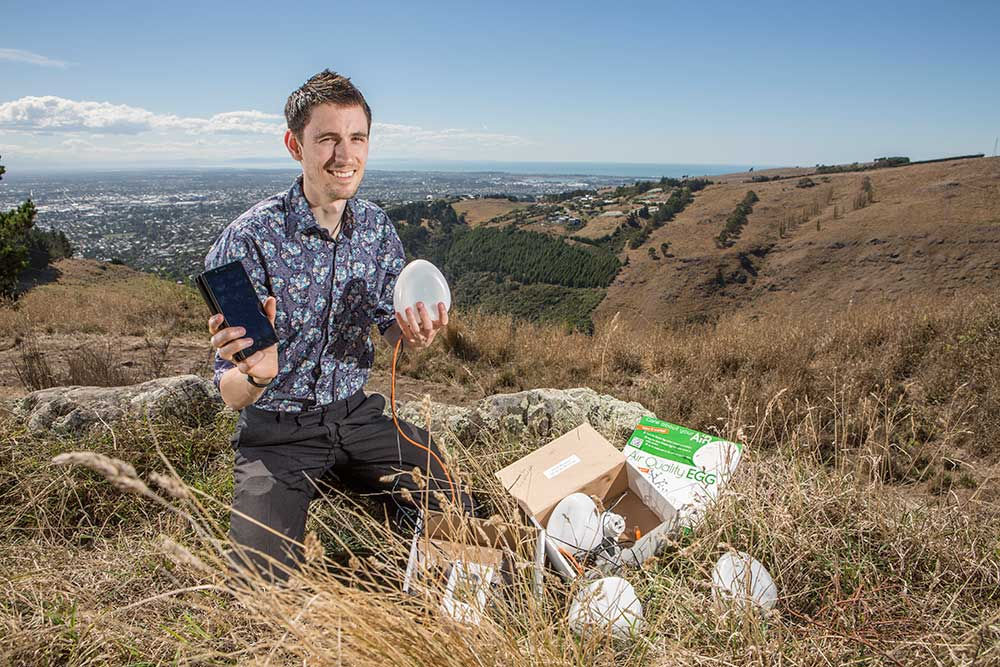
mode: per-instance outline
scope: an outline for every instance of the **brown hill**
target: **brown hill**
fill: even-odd
[[[506,199],[494,198],[479,198],[455,202],[452,206],[458,215],[465,214],[467,223],[471,226],[475,226],[517,210],[528,207],[529,203],[521,202],[512,202]]]
[[[697,194],[694,202],[674,220],[654,232],[642,248],[626,250],[629,260],[594,313],[595,324],[620,312],[624,321],[670,323],[714,318],[722,313],[748,307],[765,314],[780,310],[799,313],[845,308],[853,304],[891,300],[903,295],[922,294],[945,297],[991,289],[1000,273],[1000,158],[983,158],[860,172],[808,177],[814,185],[799,188],[799,178],[748,184],[748,174],[727,176]],[[734,246],[720,249],[715,240],[730,213],[751,188],[760,198]],[[875,194],[872,203],[856,202],[867,176]],[[668,257],[662,257],[662,243],[668,243]],[[657,259],[650,258],[649,248],[656,250]]]

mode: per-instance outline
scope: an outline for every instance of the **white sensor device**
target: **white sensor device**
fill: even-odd
[[[438,268],[430,262],[422,259],[416,259],[407,264],[397,277],[393,293],[393,309],[405,317],[406,308],[412,307],[415,316],[419,319],[419,313],[415,304],[422,301],[433,319],[437,319],[437,302],[443,302],[447,312],[451,307],[451,295],[449,286],[444,276]]]
[[[625,529],[625,519],[619,515],[609,512],[599,512],[593,500],[585,494],[577,492],[567,496],[556,505],[549,519],[546,529],[549,538],[555,540],[558,545],[571,548],[577,552],[589,552],[599,547],[605,538],[617,540]]]
[[[599,579],[589,583],[580,589],[572,602],[569,613],[570,627],[577,633],[610,631],[615,636],[625,638],[629,636],[640,628],[643,622],[643,610],[632,586],[625,579],[613,576]]]
[[[720,597],[730,599],[739,604],[751,603],[764,610],[770,610],[775,607],[778,597],[777,587],[771,576],[761,563],[746,553],[739,552],[727,553],[721,556],[712,573],[713,593],[717,599]]]

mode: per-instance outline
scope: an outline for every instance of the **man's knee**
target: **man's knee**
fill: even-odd
[[[462,487],[462,481],[455,470],[449,467],[438,443],[427,431],[411,424],[406,424],[417,437],[413,438],[421,445],[413,459],[419,461],[418,467],[426,477],[421,484],[429,493],[426,504],[430,510],[443,511],[448,504],[466,514],[474,515],[476,510],[473,496]]]
[[[296,543],[302,541],[308,504],[308,497],[305,490],[291,480],[272,474],[261,461],[249,461],[237,467],[235,478],[234,495],[230,520],[230,538],[235,544],[236,552],[231,556],[244,565],[252,564],[254,568],[269,570],[277,563],[286,568],[293,565],[300,557],[300,548]]]

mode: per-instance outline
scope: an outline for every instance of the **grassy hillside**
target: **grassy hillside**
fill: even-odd
[[[453,208],[460,215],[464,215],[467,223],[471,226],[476,226],[482,223],[487,222],[497,217],[529,206],[528,202],[513,202],[505,198],[476,198],[463,200],[453,204]]]
[[[593,337],[502,316],[457,310],[451,327],[433,349],[404,359],[400,368],[409,381],[446,386],[469,397],[527,388],[585,386],[643,403],[663,418],[747,442],[748,455],[729,490],[692,535],[685,535],[647,566],[629,575],[645,605],[649,639],[628,645],[598,637],[575,639],[564,623],[570,591],[553,577],[540,601],[519,586],[498,600],[485,627],[472,634],[442,620],[435,605],[398,593],[407,544],[388,533],[363,497],[337,497],[315,504],[309,525],[311,566],[284,591],[242,588],[226,582],[213,535],[225,534],[233,458],[227,440],[236,415],[225,413],[209,424],[126,422],[82,439],[31,435],[20,420],[0,411],[0,581],[0,662],[7,664],[353,664],[412,665],[923,664],[992,664],[1000,660],[1000,525],[997,521],[1000,408],[1000,300],[969,294],[968,298],[901,297],[896,303],[860,303],[830,315],[775,309],[766,319],[748,311],[723,312],[716,321],[670,327],[634,328],[620,316],[599,323]],[[16,307],[0,307],[1,367],[10,363],[29,339],[45,352],[72,336],[80,345],[170,335],[147,325],[155,312],[175,315],[176,341],[201,341],[202,315],[184,288],[125,271],[113,278],[83,277],[86,266],[59,265],[81,284],[39,286]],[[766,617],[715,608],[707,582],[712,564],[728,547],[749,551],[773,572],[782,596],[775,614]],[[482,439],[448,445],[449,465],[509,521],[518,517],[491,475],[538,443]],[[71,450],[90,450],[133,463],[138,477],[120,467],[116,482],[143,491],[141,497],[120,490],[91,470],[51,465],[52,456]],[[187,487],[150,479],[151,472],[169,474],[168,463]],[[766,198],[763,193],[735,247],[745,241]],[[384,371],[389,351],[380,342],[377,365]],[[740,198],[719,207],[728,214]]]
[[[889,302],[914,293],[946,299],[970,290],[992,291],[1000,272],[1000,158],[983,158],[851,173],[838,173],[751,183],[747,174],[722,179],[697,194],[694,202],[671,222],[653,232],[644,247],[627,251],[629,260],[594,313],[595,320],[609,320],[615,313],[632,322],[679,323],[702,320],[749,307],[764,316],[772,311],[822,312],[864,303]],[[758,197],[736,240],[720,248],[717,240],[737,206],[752,188]],[[667,243],[669,257],[660,250]]]
[[[491,312],[512,314],[535,322],[555,322],[589,332],[593,330],[590,313],[604,295],[604,290],[618,272],[621,262],[610,252],[600,247],[576,246],[551,235],[518,228],[512,224],[501,227],[481,225],[471,226],[458,216],[456,207],[442,199],[392,207],[386,212],[394,220],[408,259],[426,259],[439,266],[464,306]]]
[[[607,322],[616,313],[630,323],[680,324],[709,320],[750,306],[762,316],[790,309],[820,314],[862,303],[883,303],[911,294],[951,297],[959,293],[989,292],[999,277],[1000,158],[974,158],[882,168],[875,164],[818,169],[787,169],[714,177],[712,183],[664,179],[597,191],[579,191],[550,196],[532,204],[473,201],[452,203],[454,210],[474,214],[477,228],[484,231],[512,225],[521,231],[541,233],[585,247],[599,247],[614,254],[622,266],[589,318]],[[507,313],[526,309],[515,294]]]

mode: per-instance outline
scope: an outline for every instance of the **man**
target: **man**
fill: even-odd
[[[319,480],[331,473],[358,490],[376,491],[403,506],[405,496],[439,510],[438,492],[452,493],[439,450],[426,431],[400,420],[401,438],[392,420],[384,415],[385,397],[362,391],[375,359],[370,333],[372,323],[393,346],[401,337],[404,349],[426,348],[449,320],[445,305],[437,303],[435,320],[422,302],[402,316],[394,311],[392,298],[395,281],[404,264],[403,248],[393,224],[381,208],[355,196],[363,178],[369,147],[372,111],[350,79],[324,69],[291,94],[284,109],[288,127],[283,140],[290,155],[303,166],[291,189],[259,202],[225,228],[205,258],[206,270],[237,259],[243,264],[279,337],[278,343],[236,363],[232,355],[252,344],[241,327],[220,328],[221,315],[209,319],[212,346],[217,350],[214,377],[226,404],[241,412],[232,440],[235,449],[234,496],[230,535],[257,566],[284,578],[300,558],[307,510]],[[455,492],[463,511],[472,512],[472,500],[467,494]],[[430,482],[420,487],[409,473],[418,466]]]

